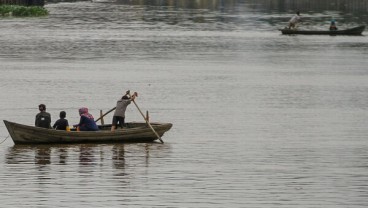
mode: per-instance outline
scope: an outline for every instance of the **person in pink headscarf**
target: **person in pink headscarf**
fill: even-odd
[[[95,121],[94,120],[93,116],[88,112],[88,108],[84,107],[83,107],[79,109],[80,119],[80,120],[79,124],[73,126],[75,127],[79,127],[79,130],[82,131],[98,131],[99,129]]]

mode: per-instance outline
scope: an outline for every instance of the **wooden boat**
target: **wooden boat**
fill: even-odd
[[[292,35],[291,34],[311,35],[361,35],[364,30],[365,30],[365,26],[363,25],[364,26],[360,26],[348,29],[342,30],[335,30],[329,31],[331,30],[325,31],[317,31],[309,30],[311,31],[305,30],[297,30],[285,28],[286,29],[281,29],[279,30],[283,33],[282,34]]]
[[[152,142],[157,139],[157,137],[149,126],[144,122],[134,122],[126,123],[126,127],[122,129],[118,129],[112,132],[111,130],[111,124],[99,126],[100,131],[67,131],[43,128],[25,125],[4,120],[4,122],[12,139],[15,144],[29,144],[36,143],[34,144],[66,143],[81,143],[94,142],[98,143],[117,142]],[[161,138],[165,132],[171,129],[172,125],[171,123],[150,123],[153,128]]]

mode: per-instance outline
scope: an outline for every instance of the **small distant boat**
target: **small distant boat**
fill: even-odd
[[[279,30],[283,33],[282,34],[292,35],[291,34],[312,35],[361,35],[364,30],[365,30],[365,26],[363,25],[364,26],[360,26],[343,30],[328,30],[324,31],[312,30],[299,30],[284,28],[286,29],[281,29]]]
[[[100,131],[67,131],[43,128],[25,125],[4,120],[4,122],[12,139],[15,144],[45,144],[60,143],[89,143],[93,142],[100,143],[115,142],[124,143],[152,142],[158,138],[149,126],[144,122],[132,122],[126,123],[126,127],[122,129],[118,129],[114,131],[111,131],[111,124],[103,125],[99,125]],[[150,123],[151,125],[160,137],[164,135],[163,134],[171,129],[172,125],[171,123]]]

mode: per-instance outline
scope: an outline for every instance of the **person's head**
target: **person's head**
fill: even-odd
[[[298,15],[300,15],[300,12],[298,11],[295,13]]]
[[[45,104],[41,104],[38,106],[40,111],[43,112],[41,111],[46,111],[46,105]]]
[[[335,24],[335,20],[333,20],[335,19],[331,20],[331,24]]]
[[[124,99],[128,99],[130,98],[126,95],[125,95],[121,98]]]
[[[61,118],[65,118],[66,116],[66,112],[65,111],[61,111],[59,117]]]
[[[79,109],[79,114],[81,115],[87,113],[88,113],[88,108],[84,107],[83,107]]]

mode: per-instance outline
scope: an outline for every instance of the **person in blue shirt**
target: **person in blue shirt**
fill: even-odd
[[[72,125],[80,130],[78,131],[98,131],[99,129],[95,121],[94,120],[93,116],[89,113],[88,112],[88,108],[84,107],[83,107],[79,109],[80,119],[80,121],[78,125]]]
[[[53,126],[54,129],[59,130],[67,130],[68,126],[69,127],[68,121],[69,120],[65,119],[66,116],[66,112],[65,111],[61,111],[59,117],[60,115],[60,119],[57,120]]]
[[[337,30],[337,28],[335,20],[331,20],[330,26],[329,30],[332,31],[333,31]]]

